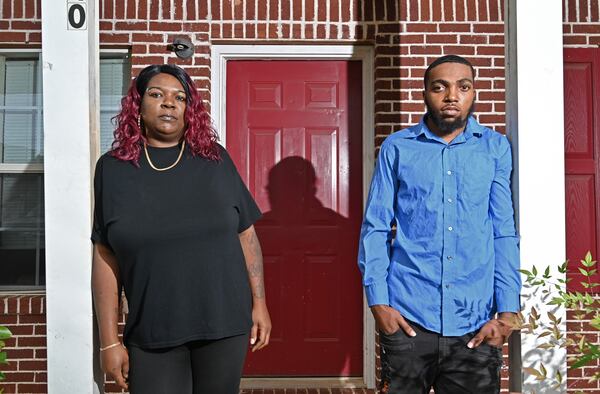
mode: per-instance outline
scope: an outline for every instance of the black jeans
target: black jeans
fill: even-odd
[[[389,384],[388,394],[428,394],[432,387],[437,394],[486,394],[499,393],[500,387],[500,369],[502,365],[502,349],[483,343],[475,349],[468,349],[467,344],[476,332],[471,333],[458,337],[446,337],[434,332],[426,330],[414,323],[410,323],[417,335],[412,338],[406,335],[402,329],[390,336],[380,332],[381,357],[382,369],[382,380]]]
[[[143,349],[133,346],[129,347],[130,368],[129,375],[130,394],[238,394],[244,361],[249,344],[249,334],[215,340],[205,341],[195,341],[176,347],[153,350]]]

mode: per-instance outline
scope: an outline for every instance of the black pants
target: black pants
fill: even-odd
[[[409,337],[401,330],[391,335],[380,333],[382,372],[382,380],[389,384],[388,394],[428,394],[432,387],[437,394],[486,394],[499,393],[500,387],[500,370],[502,363],[502,349],[483,343],[475,349],[468,349],[467,344],[476,332],[471,333],[458,337],[445,337],[433,332],[426,330],[414,323],[410,323],[417,335],[413,338]]]
[[[154,350],[143,349],[133,346],[129,347],[130,366],[129,377],[130,394],[238,394],[244,361],[249,344],[249,334],[207,341],[194,341],[178,347]]]

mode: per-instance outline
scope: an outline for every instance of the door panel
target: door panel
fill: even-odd
[[[256,225],[265,258],[265,269],[267,300],[274,326],[270,346],[262,351],[248,355],[245,375],[292,376],[357,376],[362,374],[362,287],[356,263],[357,244],[362,216],[362,140],[361,65],[357,62],[333,61],[229,61],[227,69],[227,148],[264,215]]]
[[[564,57],[565,125],[566,232],[567,254],[569,261],[569,277],[573,278],[568,287],[573,290],[586,290],[579,283],[587,279],[578,272],[579,262],[589,250],[597,260],[600,246],[600,111],[600,49],[576,48],[578,49],[565,49]],[[591,279],[595,282],[600,282],[600,274]]]

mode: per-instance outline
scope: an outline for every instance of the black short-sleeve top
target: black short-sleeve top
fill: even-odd
[[[247,333],[251,326],[251,294],[246,266],[238,235],[252,225],[262,215],[244,184],[227,152],[220,146],[221,161],[213,161],[192,155],[187,147],[180,162],[174,168],[161,172],[152,169],[142,151],[138,167],[129,162],[119,160],[106,153],[98,161],[94,178],[95,196],[94,222],[91,239],[95,243],[102,243],[112,250],[118,262],[120,277],[128,302],[129,311],[124,334],[125,344],[148,348],[173,347],[194,340],[215,339]],[[180,151],[180,145],[168,148],[147,147],[151,161],[157,168],[166,167],[175,162]]]

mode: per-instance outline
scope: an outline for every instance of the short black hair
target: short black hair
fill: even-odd
[[[193,86],[193,82],[187,73],[179,66],[171,64],[163,64],[159,65],[149,65],[140,72],[135,80],[136,88],[140,97],[143,97],[150,79],[159,74],[162,73],[168,74],[176,78],[181,84],[186,94],[186,104],[190,105],[191,96],[190,91],[190,86]]]
[[[432,69],[444,63],[457,63],[466,65],[470,67],[472,74],[474,80],[475,78],[475,71],[473,65],[469,61],[462,57],[457,55],[446,55],[438,58],[429,65],[425,72],[424,77],[424,86],[427,90],[427,85],[429,81],[429,76]]]

